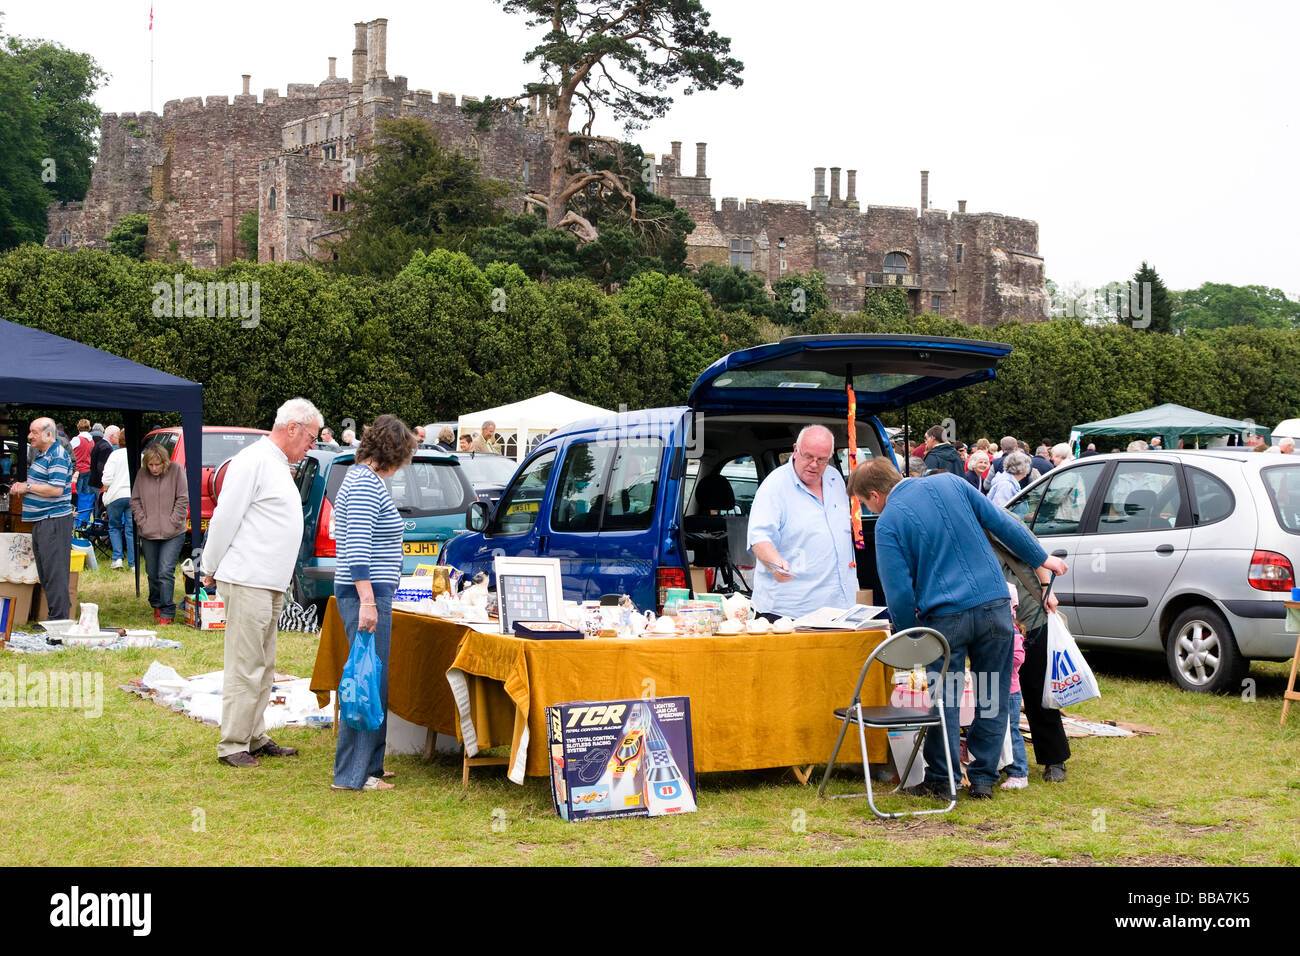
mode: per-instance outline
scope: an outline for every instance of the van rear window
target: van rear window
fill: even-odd
[[[1277,521],[1284,530],[1294,534],[1300,534],[1300,464],[1270,467],[1262,470],[1261,475],[1269,494]]]

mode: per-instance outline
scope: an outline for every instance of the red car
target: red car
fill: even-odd
[[[212,492],[214,471],[225,461],[269,432],[265,430],[228,426],[204,426],[202,449],[202,496],[201,529],[205,531],[214,509],[214,500]],[[172,462],[183,467],[186,461],[186,450],[181,427],[154,429],[145,436],[145,445],[155,442],[161,443],[168,451]]]

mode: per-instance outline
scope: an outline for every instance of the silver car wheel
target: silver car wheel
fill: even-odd
[[[1177,684],[1184,690],[1206,693],[1224,693],[1233,688],[1248,673],[1249,663],[1240,653],[1229,623],[1217,609],[1209,606],[1195,606],[1185,610],[1171,623],[1167,632],[1166,655],[1169,672]]]
[[[1221,664],[1222,650],[1219,635],[1208,622],[1199,619],[1188,622],[1176,635],[1176,657],[1179,670],[1188,683],[1196,685],[1205,685],[1212,682]]]

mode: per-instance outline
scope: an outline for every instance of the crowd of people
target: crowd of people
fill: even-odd
[[[998,766],[1004,736],[1011,731],[1013,757],[1003,789],[1028,786],[1028,759],[1016,718],[1022,705],[1030,724],[1035,755],[1048,782],[1063,782],[1070,750],[1057,711],[1041,707],[1048,617],[1057,604],[1048,587],[1052,575],[1067,571],[1003,505],[1034,480],[1073,456],[1069,444],[1042,441],[1031,455],[1027,444],[1008,435],[995,445],[984,438],[967,447],[936,425],[914,449],[895,445],[904,473],[883,457],[854,469],[847,482],[834,467],[834,436],[820,425],[801,431],[788,462],[765,477],[752,503],[747,542],[757,561],[753,593],[755,609],[770,619],[855,604],[857,585],[850,501],[875,516],[875,563],[895,628],[932,627],[946,637],[955,663],[968,660],[978,686],[992,691],[969,730],[969,793],[988,798],[1004,769]],[[402,562],[402,520],[383,480],[408,464],[427,436],[390,415],[380,416],[359,438],[346,428],[340,446],[313,403],[298,397],[279,407],[271,432],[233,457],[205,539],[198,577],[205,586],[217,588],[227,606],[220,762],[235,767],[256,767],[260,758],[294,756],[297,750],[276,744],[265,732],[264,715],[274,677],[277,625],[303,533],[302,502],[289,470],[315,445],[355,448],[358,467],[349,470],[335,501],[335,534],[340,546],[334,592],[351,642],[359,629],[373,632],[384,675],[381,704],[386,708],[391,606]],[[189,502],[184,470],[157,442],[146,447],[134,484],[129,478],[123,428],[80,421],[70,441],[48,417],[31,422],[28,479],[12,485],[33,528],[33,548],[52,617],[68,617],[68,552],[75,521],[103,509],[112,543],[114,568],[133,567],[138,535],[149,578],[149,600],[158,624],[173,623],[175,570],[186,531]],[[340,727],[333,787],[345,790],[391,789],[383,763],[386,729],[369,732]],[[957,767],[959,685],[951,684],[937,695],[949,717],[947,738],[927,737],[925,777],[913,793],[952,798],[948,767]],[[476,435],[441,426],[434,448],[502,454],[505,448],[491,421]],[[1246,442],[1258,450],[1293,454],[1289,438],[1274,448],[1253,437]],[[1159,445],[1138,441],[1127,446],[1131,453]]]

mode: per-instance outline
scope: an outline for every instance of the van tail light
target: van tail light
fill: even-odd
[[[685,569],[678,567],[658,567],[656,573],[656,579],[658,612],[662,613],[667,600],[667,588],[685,588],[689,586]]]
[[[325,498],[322,502],[314,544],[314,553],[316,557],[336,557],[336,543],[334,533],[334,509],[329,499]]]
[[[1249,584],[1254,588],[1266,591],[1290,591],[1294,585],[1294,575],[1291,563],[1286,556],[1272,551],[1256,550],[1252,556],[1248,577]]]

